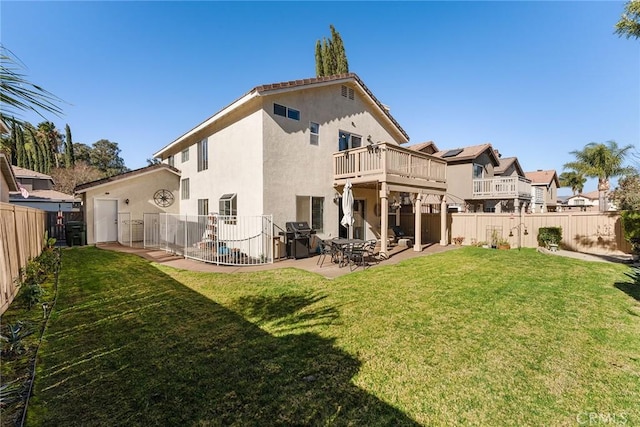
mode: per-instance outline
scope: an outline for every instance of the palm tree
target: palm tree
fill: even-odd
[[[582,193],[586,179],[583,174],[575,171],[570,171],[561,173],[559,177],[560,187],[570,187],[574,195]]]
[[[622,165],[627,154],[633,147],[633,144],[620,148],[615,141],[608,141],[605,143],[598,143],[592,142],[586,145],[583,149],[570,152],[577,159],[564,165],[564,169],[571,169],[582,174],[586,177],[598,179],[599,205],[601,212],[606,211],[606,194],[610,188],[609,178],[627,174],[633,169]]]
[[[11,51],[0,44],[0,118],[6,123],[20,111],[33,111],[45,119],[41,111],[52,113],[58,116],[62,114],[61,108],[56,104],[62,101],[51,93],[39,86],[29,82],[21,71],[26,67],[20,61]],[[22,122],[16,119],[16,122]]]

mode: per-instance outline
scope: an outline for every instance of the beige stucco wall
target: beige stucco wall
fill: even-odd
[[[363,145],[367,144],[369,134],[374,142],[383,141],[399,143],[386,128],[357,91],[353,100],[341,96],[341,85],[330,85],[311,89],[268,96],[263,99],[264,141],[264,213],[273,213],[275,223],[284,229],[285,222],[295,220],[296,210],[296,196],[324,197],[324,232],[318,235],[323,238],[338,236],[338,206],[332,201],[336,192],[333,188],[333,154],[339,150],[338,144],[339,130],[361,136]],[[294,120],[273,114],[273,102],[300,111],[300,121]],[[310,145],[309,122],[319,123],[319,145]],[[366,205],[369,219],[375,203],[376,195],[374,190],[367,195],[372,198]],[[365,190],[356,189],[355,198],[361,197],[357,193]]]
[[[198,199],[209,199],[209,212],[219,212],[219,199],[223,194],[236,193],[238,214],[248,216],[264,214],[262,199],[263,176],[262,143],[262,114],[257,105],[255,103],[242,111],[247,115],[236,121],[226,119],[215,129],[213,134],[207,137],[208,143],[208,169],[197,172],[197,142],[189,147],[189,160],[183,163],[179,152],[176,156],[175,165],[181,172],[181,179],[190,178],[190,195],[188,200],[180,200],[180,213],[194,215],[198,214]]]
[[[117,200],[118,213],[130,213],[132,220],[142,220],[145,213],[179,213],[179,177],[174,173],[165,169],[157,169],[151,172],[112,182],[88,189],[83,195],[83,206],[87,228],[87,244],[95,244],[94,203],[96,199]],[[166,189],[172,192],[174,196],[174,203],[165,209],[156,205],[153,197],[155,192],[160,189]],[[124,202],[128,199],[129,203]]]

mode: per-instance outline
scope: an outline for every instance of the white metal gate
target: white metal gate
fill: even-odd
[[[185,257],[221,265],[258,265],[273,263],[274,228],[271,215],[249,216],[228,216],[215,214],[203,215],[181,215],[160,213],[162,214],[144,214],[144,246],[160,248]]]

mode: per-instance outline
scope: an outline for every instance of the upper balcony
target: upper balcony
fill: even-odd
[[[347,178],[353,184],[380,182],[421,189],[431,189],[446,190],[446,162],[439,158],[393,144],[383,142],[376,144],[333,153],[333,163],[334,185],[345,185]]]
[[[473,180],[473,188],[472,199],[531,199],[531,181],[521,176],[512,176],[510,177],[498,177]]]

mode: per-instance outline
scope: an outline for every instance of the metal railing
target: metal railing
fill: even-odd
[[[249,216],[228,216],[215,214],[203,215],[189,215],[163,214],[145,214],[144,225],[144,247],[155,247],[184,257],[221,265],[258,265],[273,263],[274,227],[271,215]]]
[[[503,177],[480,179],[473,179],[473,189],[472,198],[512,198],[531,199],[531,181],[523,177],[517,176],[515,177]]]
[[[384,142],[354,149],[333,153],[334,179],[380,178],[386,180],[394,176],[430,182],[437,182],[442,183],[446,182],[446,162],[436,157],[392,144]]]

